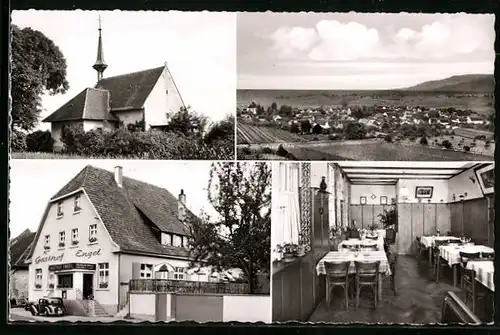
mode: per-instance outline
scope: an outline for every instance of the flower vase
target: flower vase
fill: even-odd
[[[295,258],[296,254],[292,253],[283,253],[283,256],[282,261],[286,263],[288,262],[292,262]]]

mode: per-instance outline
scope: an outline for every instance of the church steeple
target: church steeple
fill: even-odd
[[[104,62],[103,49],[102,43],[101,28],[101,20],[99,15],[99,27],[98,32],[99,30],[98,43],[97,58],[95,63],[94,63],[93,67],[97,72],[97,78],[99,82],[103,77],[103,73],[106,68],[107,68],[107,64]]]

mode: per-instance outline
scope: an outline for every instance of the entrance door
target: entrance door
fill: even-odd
[[[83,299],[87,300],[91,297],[93,296],[93,274],[83,274]]]

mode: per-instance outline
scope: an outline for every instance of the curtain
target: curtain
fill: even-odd
[[[273,173],[273,192],[273,203],[275,203],[272,214],[273,218],[272,233],[273,251],[277,244],[290,243],[298,244],[299,240],[300,222],[299,195],[299,165],[296,163],[275,163],[279,169],[276,169],[278,173]],[[273,260],[277,258],[277,254],[273,252]]]

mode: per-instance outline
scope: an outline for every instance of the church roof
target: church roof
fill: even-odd
[[[43,120],[43,122],[56,122],[78,120],[100,120],[119,121],[116,117],[110,113],[109,101],[110,99],[110,92],[106,90],[91,88],[86,88],[76,96],[53,113]]]
[[[184,236],[188,236],[188,230],[178,217],[178,210],[179,200],[166,189],[127,177],[123,177],[122,188],[115,183],[113,172],[88,165],[83,169],[52,197],[51,201],[81,189],[85,191],[114,242],[119,245],[121,251],[163,255],[173,257],[189,258],[189,250],[179,247],[162,245],[159,232],[175,234]],[[186,214],[196,218],[188,209]]]
[[[96,84],[95,88],[108,90],[111,94],[110,101],[111,110],[118,109],[138,109],[142,108],[147,98],[150,94],[161,75],[164,70],[165,66],[156,68],[105,78],[101,80]]]
[[[155,68],[101,79],[93,88],[87,88],[81,92],[76,96],[49,116],[42,121],[45,122],[57,122],[77,120],[102,120],[119,121],[111,112],[120,110],[139,109],[143,108],[144,104],[164,70],[165,66]]]

